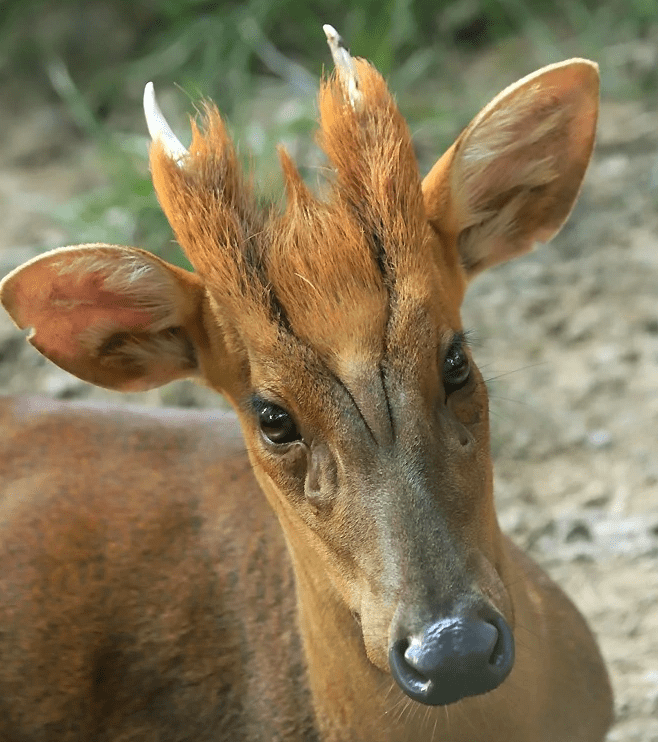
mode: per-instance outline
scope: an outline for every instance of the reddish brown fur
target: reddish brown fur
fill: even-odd
[[[493,501],[486,387],[474,363],[462,387],[450,392],[445,360],[462,327],[459,310],[467,282],[480,269],[522,253],[560,228],[577,194],[593,144],[598,81],[594,64],[579,60],[549,67],[509,88],[485,108],[424,180],[420,179],[409,132],[381,76],[363,60],[353,60],[361,104],[352,105],[338,77],[324,82],[320,94],[320,141],[336,171],[323,200],[310,193],[286,152],[280,152],[287,196],[286,211],[261,213],[216,108],[206,106],[203,133],[193,124],[192,146],[179,163],[156,140],[151,151],[152,178],[163,209],[197,273],[189,274],[131,247],[85,246],[54,251],[13,272],[0,285],[0,298],[19,326],[35,328],[29,340],[43,353],[80,377],[115,388],[149,388],[186,374],[223,392],[236,408],[247,450],[232,417],[163,411],[122,413],[36,401],[2,402],[0,557],[0,739],[5,741],[260,740],[514,742],[600,742],[610,722],[611,698],[605,667],[585,622],[563,593],[499,531]],[[446,707],[422,708],[405,696],[389,675],[389,648],[455,611],[483,605],[498,613],[516,635],[516,664],[499,688]],[[263,402],[278,404],[293,418],[301,439],[279,447],[269,439],[258,410]]]
[[[4,483],[0,508],[2,569],[0,580],[0,637],[3,658],[0,685],[0,738],[5,742],[196,740],[312,739],[298,634],[291,630],[295,622],[293,579],[280,529],[253,477],[233,415],[168,411],[131,412],[61,404],[46,399],[18,402],[3,399],[1,406],[0,480]],[[256,610],[248,615],[238,608],[247,602]],[[38,456],[41,466],[35,470],[32,456]]]

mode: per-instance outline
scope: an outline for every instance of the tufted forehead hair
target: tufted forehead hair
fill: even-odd
[[[426,276],[430,259],[430,229],[425,218],[420,178],[409,131],[381,75],[363,59],[350,59],[359,93],[355,102],[339,70],[322,82],[319,95],[320,125],[318,139],[335,171],[321,197],[311,193],[285,150],[279,150],[287,197],[284,213],[258,207],[250,180],[243,174],[232,143],[216,107],[205,105],[201,129],[192,121],[192,143],[188,152],[177,162],[156,138],[151,148],[151,169],[158,198],[179,242],[212,297],[242,325],[268,320],[316,346],[324,355],[341,354],[347,350],[370,355],[379,351],[372,344],[381,342],[392,298],[408,283]]]
[[[197,272],[193,275],[135,248],[99,244],[68,247],[45,254],[14,271],[0,283],[0,299],[19,326],[36,328],[29,340],[50,359],[83,379],[120,389],[150,388],[184,376],[197,375],[235,400],[251,385],[294,400],[341,385],[357,400],[388,426],[385,376],[423,386],[423,395],[436,395],[438,355],[461,330],[460,306],[469,280],[487,268],[520,255],[554,236],[566,220],[579,192],[594,143],[598,105],[598,69],[588,60],[574,59],[550,65],[512,84],[485,106],[420,182],[409,133],[380,75],[364,61],[351,58],[332,28],[325,28],[337,71],[321,84],[319,140],[333,168],[322,198],[309,191],[286,152],[280,152],[287,197],[284,211],[260,208],[216,108],[206,104],[188,152],[178,141],[159,111],[151,82],[145,86],[144,109],[152,139],[151,162],[154,184],[167,217]],[[312,408],[327,407],[318,397]]]

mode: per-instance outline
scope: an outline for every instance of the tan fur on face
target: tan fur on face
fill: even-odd
[[[280,152],[288,202],[284,214],[258,216],[253,195],[242,174],[235,151],[217,110],[208,104],[205,109],[203,135],[194,123],[190,154],[180,168],[156,142],[151,150],[151,164],[155,189],[179,241],[197,271],[206,279],[209,293],[224,307],[228,302],[244,328],[258,326],[261,340],[264,326],[278,324],[315,349],[337,374],[351,376],[360,365],[379,362],[392,294],[426,276],[432,259],[429,244],[431,233],[425,217],[420,177],[408,128],[380,74],[364,60],[355,60],[364,104],[357,112],[345,96],[339,78],[332,76],[322,84],[319,99],[321,129],[318,138],[337,172],[324,201],[310,193],[286,152]]]
[[[428,237],[420,177],[409,130],[381,75],[363,59],[353,59],[365,105],[357,111],[349,103],[338,79],[334,76],[322,85],[319,98],[321,118],[320,143],[337,170],[337,186],[333,197],[342,200],[357,214],[368,240],[374,235],[382,243],[386,261],[394,274],[420,272],[430,259],[426,244]]]
[[[217,286],[222,303],[245,312],[245,300],[249,298],[256,304],[261,303],[264,284],[258,280],[257,270],[262,250],[261,234],[264,218],[257,208],[250,184],[245,181],[235,150],[218,111],[214,105],[206,104],[203,119],[203,134],[192,121],[192,142],[184,166],[180,167],[166,153],[162,144],[158,140],[152,144],[150,161],[154,186],[161,205],[181,246],[197,272],[211,285]]]
[[[337,374],[341,375],[341,359],[349,358],[354,363],[378,359],[382,351],[382,340],[388,316],[388,295],[383,278],[362,227],[351,210],[339,196],[326,203],[317,200],[308,192],[286,154],[282,153],[282,163],[287,182],[288,203],[286,213],[273,225],[267,259],[267,273],[293,332],[299,338],[314,347]]]

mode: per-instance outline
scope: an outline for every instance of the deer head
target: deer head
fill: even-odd
[[[426,704],[442,704],[495,688],[510,672],[514,657],[514,607],[505,588],[508,566],[494,511],[486,387],[465,340],[459,309],[469,280],[482,270],[523,253],[555,235],[573,207],[590,157],[596,124],[598,80],[596,65],[577,59],[544,68],[503,91],[473,121],[423,180],[420,176],[409,131],[382,77],[368,62],[349,56],[332,27],[325,27],[338,70],[321,84],[319,140],[334,171],[321,198],[310,192],[284,149],[279,152],[287,192],[284,213],[259,208],[216,108],[206,104],[201,127],[192,122],[192,144],[185,150],[163,120],[149,84],[144,101],[153,138],[150,159],[154,186],[163,209],[195,272],[189,273],[137,248],[97,245],[61,248],[38,258],[8,276],[1,286],[2,302],[20,327],[34,327],[29,341],[59,366],[91,383],[122,390],[147,389],[185,376],[199,379],[227,396],[238,414],[256,475],[284,530],[295,568],[307,649],[318,624],[327,620],[359,639],[374,672],[391,673],[407,695]]]

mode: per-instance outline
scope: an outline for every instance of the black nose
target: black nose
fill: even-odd
[[[401,639],[393,643],[389,651],[389,663],[393,677],[405,693],[413,699],[428,705],[444,705],[455,702],[465,697],[481,694],[495,689],[510,674],[514,661],[514,640],[511,630],[501,615],[492,611],[486,611],[486,618],[479,615],[461,615],[442,618],[425,627],[419,635]]]

